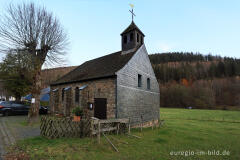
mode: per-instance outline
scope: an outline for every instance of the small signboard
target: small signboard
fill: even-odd
[[[35,103],[35,98],[32,98],[31,101],[31,103]]]

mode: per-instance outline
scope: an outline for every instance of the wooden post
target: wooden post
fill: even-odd
[[[128,134],[132,133],[131,132],[130,119],[129,117],[128,129]]]
[[[129,136],[136,137],[134,138],[139,138],[140,140],[141,137],[135,135],[127,134]]]
[[[100,126],[101,128],[100,121],[99,119],[98,124],[98,144],[100,144],[100,140],[101,130]]]
[[[112,146],[115,150],[116,152],[120,152],[118,150],[115,146],[110,140],[104,133],[105,132],[102,133],[103,135]]]
[[[152,131],[154,127],[154,120],[152,120]]]
[[[120,123],[117,123],[117,136],[119,132],[119,127]]]
[[[143,121],[142,119],[143,119],[141,114],[141,131],[142,133]]]
[[[91,137],[93,137],[94,127],[94,120],[91,116],[90,123],[91,121]]]

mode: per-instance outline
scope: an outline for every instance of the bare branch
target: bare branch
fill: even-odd
[[[28,117],[29,117],[29,122],[31,122],[38,117],[38,113],[40,104],[40,92],[42,88],[41,83],[41,69],[43,65],[47,63],[52,64],[61,63],[65,54],[66,45],[68,44],[67,36],[59,22],[57,18],[51,13],[46,11],[45,7],[37,7],[32,3],[27,4],[23,3],[22,5],[12,5],[10,4],[5,15],[1,16],[0,25],[0,51],[5,52],[12,51],[18,53],[20,51],[28,55],[26,59],[20,63],[29,63],[30,60],[32,79],[32,85],[31,92],[32,96],[36,98],[36,103],[32,103],[31,106]]]
[[[49,64],[54,64],[62,62],[65,54],[66,47],[68,44],[67,34],[64,31],[60,23],[56,17],[54,17],[52,13],[46,11],[45,7],[36,7],[33,3],[27,4],[24,3],[20,5],[14,5],[10,4],[5,15],[3,15],[0,24],[0,49],[3,53],[17,48],[26,49],[29,53],[34,55],[38,60],[41,66],[45,62]]]

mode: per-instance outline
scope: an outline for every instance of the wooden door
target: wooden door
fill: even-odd
[[[107,117],[107,112],[106,114],[107,110],[107,99],[105,98],[95,98],[94,101],[94,117],[101,119],[106,119]]]

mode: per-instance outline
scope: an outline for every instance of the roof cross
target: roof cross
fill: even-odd
[[[136,16],[133,11],[134,6],[135,5],[131,4],[130,5],[132,9],[133,10],[129,10],[132,15],[132,21],[134,21],[134,16]]]

